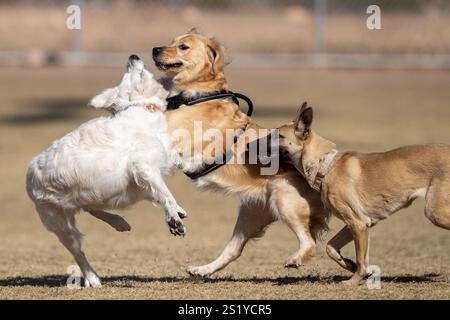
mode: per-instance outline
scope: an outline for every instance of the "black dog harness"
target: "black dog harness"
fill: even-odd
[[[253,104],[250,98],[242,94],[224,90],[214,93],[204,94],[191,97],[186,97],[181,93],[167,99],[167,110],[173,110],[178,109],[181,105],[191,106],[212,100],[228,98],[232,98],[233,102],[239,106],[239,99],[243,100],[248,104],[247,116],[251,116],[253,112]],[[224,153],[216,158],[213,163],[203,165],[201,168],[193,172],[184,172],[187,176],[193,180],[202,177],[228,163],[233,155],[232,151],[229,147]],[[240,137],[246,130],[248,123],[241,127],[233,138],[233,145],[237,142]]]
[[[180,106],[185,105],[190,106],[212,100],[222,99],[230,97],[232,98],[233,102],[239,106],[239,99],[243,100],[247,103],[248,107],[246,114],[250,117],[253,112],[253,104],[250,98],[242,94],[229,91],[225,90],[221,90],[214,93],[210,93],[197,95],[193,97],[187,97],[181,93],[175,96],[170,97],[166,100],[168,104],[167,106],[167,110],[174,110],[179,108]]]
[[[205,164],[197,170],[193,172],[184,172],[190,179],[194,180],[203,176],[221,167],[229,162],[233,155],[232,150],[228,148],[224,153],[216,158],[213,162],[209,164]],[[245,132],[248,124],[246,123],[243,127],[239,129],[235,136],[233,138],[233,143],[232,145],[236,143],[241,135]]]

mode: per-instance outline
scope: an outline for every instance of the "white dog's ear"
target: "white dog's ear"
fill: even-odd
[[[116,88],[109,88],[111,89],[107,89],[93,98],[92,98],[88,104],[88,106],[90,106],[96,108],[107,108],[111,106],[114,102],[114,101],[117,96],[118,92]]]

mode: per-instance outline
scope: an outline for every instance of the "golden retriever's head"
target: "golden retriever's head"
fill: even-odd
[[[176,37],[169,46],[159,47],[153,48],[153,58],[156,66],[170,76],[175,84],[182,89],[196,89],[200,81],[205,88],[197,88],[203,91],[208,91],[221,90],[225,84],[223,69],[226,64],[226,59],[224,50],[221,44],[216,40],[202,35],[193,30],[188,33]]]

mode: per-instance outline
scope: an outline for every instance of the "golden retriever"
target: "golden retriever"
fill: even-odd
[[[297,236],[300,248],[285,262],[285,267],[298,267],[315,254],[317,238],[322,231],[326,229],[328,214],[321,203],[319,194],[312,190],[294,167],[282,164],[276,174],[270,175],[262,174],[263,164],[237,163],[236,158],[240,156],[238,145],[244,145],[266,135],[261,133],[262,128],[256,124],[245,114],[241,112],[236,104],[230,99],[220,99],[183,107],[165,113],[169,129],[173,133],[180,128],[189,132],[194,139],[191,144],[198,144],[203,147],[186,156],[185,152],[192,152],[194,148],[187,146],[184,140],[175,140],[174,145],[185,162],[184,172],[192,172],[202,167],[203,163],[198,163],[194,159],[211,159],[208,149],[209,142],[204,136],[194,137],[195,122],[201,121],[204,130],[214,129],[226,136],[227,129],[246,129],[233,148],[233,157],[229,163],[195,180],[195,184],[202,189],[211,189],[238,196],[241,200],[238,217],[232,237],[218,258],[208,264],[201,266],[191,266],[186,270],[192,275],[207,276],[223,268],[239,257],[245,245],[249,239],[262,236],[265,229],[276,220],[283,220]],[[167,74],[163,81],[172,94],[189,98],[229,90],[223,70],[227,62],[222,45],[216,40],[191,31],[174,39],[170,45],[153,49],[153,58],[156,66]]]

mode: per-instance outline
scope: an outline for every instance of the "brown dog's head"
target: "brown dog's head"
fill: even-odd
[[[295,120],[279,128],[280,132],[280,151],[283,155],[283,159],[288,161],[295,165],[299,164],[304,146],[309,142],[311,134],[311,127],[313,116],[312,108],[307,106],[306,101],[300,109]]]
[[[280,132],[279,148],[282,159],[294,165],[303,175],[311,185],[319,168],[319,163],[323,156],[336,147],[334,143],[320,136],[311,129],[313,117],[313,110],[305,102],[300,109],[294,121],[279,128]]]
[[[154,47],[152,53],[155,64],[159,69],[171,77],[174,84],[181,90],[203,91],[208,92],[222,90],[226,86],[223,69],[226,64],[225,52],[222,46],[217,40],[198,34],[194,29],[186,34],[176,37],[169,46],[159,47]]]

